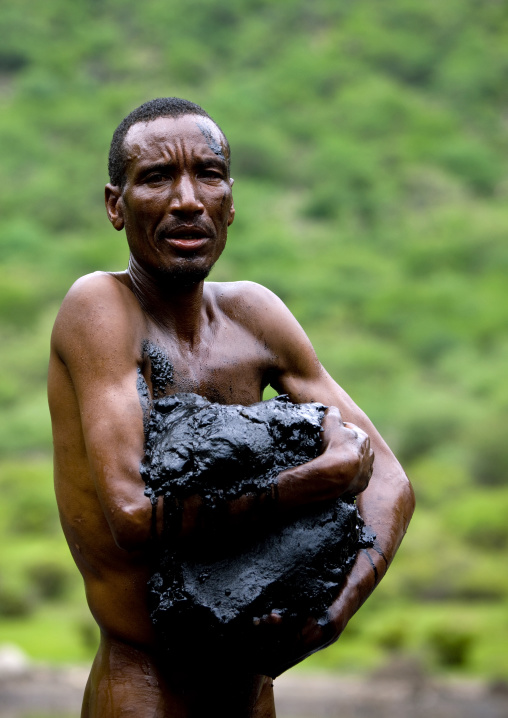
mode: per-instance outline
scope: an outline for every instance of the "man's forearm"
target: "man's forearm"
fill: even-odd
[[[350,619],[372,592],[386,572],[405,534],[414,509],[414,494],[411,486],[401,468],[398,467],[386,476],[373,476],[369,488],[357,498],[358,509],[366,525],[376,536],[373,547],[361,550],[341,592],[329,610],[332,635],[329,642],[333,642],[341,633]],[[383,472],[384,466],[380,465],[378,471]]]
[[[255,492],[247,493],[227,501],[226,511],[217,512],[224,531],[253,526],[266,520],[267,516],[282,515],[319,502],[336,499],[343,495],[354,495],[365,488],[372,473],[373,453],[370,448],[370,442],[365,432],[351,424],[344,426],[337,409],[332,407],[326,412],[323,422],[323,450],[315,459],[282,471],[272,484]],[[183,537],[205,536],[209,530],[214,528],[214,515],[207,508],[203,499],[196,494],[183,500],[180,530],[177,534]]]
[[[393,471],[386,477],[373,476],[371,483],[366,491],[358,497],[358,507],[366,524],[376,535],[374,547],[360,550],[354,565],[347,578],[338,596],[328,610],[328,619],[326,624],[310,617],[303,629],[288,648],[285,661],[276,667],[276,673],[280,674],[303,660],[311,654],[331,644],[338,639],[351,618],[370,595],[386,572],[405,533],[414,508],[414,495],[410,484],[399,465],[395,470],[391,464]],[[383,467],[384,462],[380,461],[378,469]]]

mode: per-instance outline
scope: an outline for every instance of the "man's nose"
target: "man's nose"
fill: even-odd
[[[169,209],[173,213],[195,214],[204,212],[204,206],[197,193],[197,188],[189,175],[182,175],[173,185]]]

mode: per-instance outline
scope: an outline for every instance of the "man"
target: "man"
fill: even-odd
[[[215,402],[249,405],[260,400],[267,384],[298,402],[319,401],[331,407],[324,419],[323,453],[311,462],[280,473],[275,511],[280,512],[347,494],[358,495],[358,510],[377,536],[376,548],[361,552],[340,594],[330,608],[326,627],[311,620],[289,646],[281,671],[335,639],[384,574],[404,534],[413,509],[413,495],[402,469],[369,420],[319,364],[310,342],[288,309],[269,290],[249,282],[205,283],[205,278],[225,247],[228,226],[234,218],[228,142],[220,129],[198,105],[170,97],[144,104],[128,116],[115,131],[110,154],[110,181],[105,190],[107,214],[115,230],[125,229],[130,251],[129,269],[116,273],[97,273],[78,279],[64,300],[53,331],[49,375],[49,398],[54,432],[56,492],[63,528],[72,554],[84,578],[88,604],[101,630],[101,640],[86,689],[82,718],[133,716],[140,718],[201,716],[210,713],[225,716],[275,716],[271,681],[263,676],[222,675],[219,666],[190,672],[178,670],[178,655],[170,666],[162,656],[147,608],[147,585],[153,524],[152,510],[139,470],[144,451],[143,412],[137,387],[141,374],[151,389],[150,360],[145,348],[149,344],[172,364],[167,392],[195,392]],[[263,501],[247,494],[231,503],[224,518],[233,539],[236,525],[263,520]],[[201,499],[197,495],[185,502],[179,540],[206,541],[206,522],[201,515]],[[264,628],[276,632],[280,618],[275,611],[263,618]],[[161,529],[162,501],[154,514],[158,533]],[[372,458],[369,436],[376,456],[372,478]]]

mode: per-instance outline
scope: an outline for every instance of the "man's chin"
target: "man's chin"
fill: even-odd
[[[159,279],[167,286],[174,288],[189,288],[205,280],[208,276],[213,266],[198,267],[189,265],[180,265],[180,266],[168,268],[164,267],[159,267]]]

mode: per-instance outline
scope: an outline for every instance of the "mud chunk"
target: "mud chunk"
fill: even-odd
[[[221,530],[221,509],[226,511],[226,502],[248,492],[276,501],[276,478],[282,470],[314,459],[321,450],[321,423],[326,407],[321,404],[294,404],[284,396],[249,406],[214,404],[195,394],[177,394],[154,400],[146,434],[146,452],[141,469],[146,485],[145,493],[153,499],[164,496],[164,528],[149,585],[151,616],[163,646],[178,646],[179,660],[185,661],[186,646],[194,646],[187,658],[195,664],[196,640],[202,659],[242,664],[250,670],[271,675],[286,641],[301,629],[309,615],[324,622],[328,608],[340,588],[360,546],[370,545],[354,503],[338,500],[323,502],[286,516],[284,520],[265,510],[263,525],[230,535]],[[218,526],[199,545],[174,541],[179,529],[181,500],[198,493]],[[279,631],[254,623],[254,619],[276,610],[284,618]]]
[[[249,491],[266,490],[283,469],[301,464],[317,456],[320,450],[321,421],[327,407],[317,403],[295,405],[285,395],[249,406],[217,404],[193,393],[180,393],[154,400],[146,437],[145,457],[140,469],[147,487],[145,492],[149,497],[163,496],[182,499],[197,493],[204,497],[209,496],[235,498]]]

